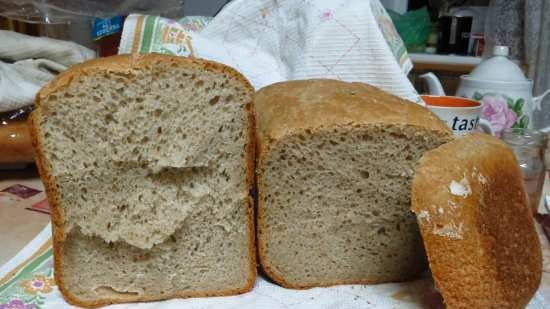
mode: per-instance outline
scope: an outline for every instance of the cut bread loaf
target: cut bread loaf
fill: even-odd
[[[252,108],[253,90],[247,80],[234,70],[221,64],[202,60],[158,55],[124,55],[94,60],[74,66],[44,87],[37,96],[37,107],[30,117],[39,170],[46,187],[52,211],[56,283],[69,303],[89,307],[113,303],[183,297],[236,294],[252,289],[256,274],[253,223],[253,211],[249,194],[253,179],[254,119]]]
[[[417,217],[436,287],[442,295],[447,309],[515,309],[524,308],[534,294],[540,282],[542,269],[541,249],[524,188],[522,175],[512,150],[498,139],[484,134],[472,134],[453,141],[425,154],[419,162],[412,188],[412,209]]]
[[[452,138],[449,129],[432,113],[420,106],[403,100],[366,84],[326,80],[305,80],[279,83],[265,87],[256,94],[255,109],[257,117],[257,182],[259,195],[257,236],[260,262],[267,275],[284,287],[303,288],[341,284],[374,283],[407,280],[425,269],[426,262],[416,221],[410,209],[410,188],[416,163],[423,153],[440,145]]]

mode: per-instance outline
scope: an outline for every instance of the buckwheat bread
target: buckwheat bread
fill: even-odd
[[[419,162],[413,182],[412,195],[412,209],[417,217],[436,287],[442,295],[447,309],[517,309],[525,307],[538,288],[542,270],[541,250],[524,188],[522,174],[512,151],[499,139],[483,134],[470,134],[426,153]]]
[[[253,210],[249,193],[253,179],[254,135],[253,90],[247,80],[234,70],[221,64],[203,60],[150,54],[146,55],[124,55],[94,60],[72,67],[43,88],[37,96],[37,107],[31,116],[32,135],[40,174],[45,184],[52,211],[55,279],[62,293],[70,303],[81,306],[94,307],[113,303],[241,293],[252,289],[256,273],[253,218]]]
[[[303,288],[341,284],[377,283],[406,280],[425,269],[426,262],[417,225],[410,209],[410,187],[416,162],[425,151],[435,148],[451,138],[451,132],[435,115],[422,107],[389,94],[366,84],[344,82],[333,80],[301,80],[274,84],[257,91],[255,106],[257,118],[257,171],[258,198],[257,237],[260,263],[266,274],[282,286],[292,288]]]

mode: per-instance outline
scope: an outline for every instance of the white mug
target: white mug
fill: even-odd
[[[426,107],[446,123],[448,127],[452,130],[455,135],[462,135],[474,131],[479,127],[483,132],[494,136],[494,131],[489,121],[481,118],[481,103],[477,101],[460,97],[444,96],[422,95],[421,97],[426,104]]]

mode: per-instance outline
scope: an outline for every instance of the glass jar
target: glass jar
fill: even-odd
[[[546,140],[545,135],[537,131],[529,129],[521,129],[515,128],[513,129],[508,129],[503,132],[502,138],[512,149],[518,161],[520,167],[522,171],[526,190],[528,195],[530,205],[534,215],[538,213],[538,209],[541,197],[545,176],[544,153],[546,145]]]

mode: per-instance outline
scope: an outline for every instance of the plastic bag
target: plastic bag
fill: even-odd
[[[133,0],[73,0],[69,1],[65,0],[0,0],[0,15],[12,19],[31,23],[52,24],[65,24],[73,22],[78,22],[88,18],[106,18],[121,15],[127,15],[131,13],[140,13],[152,15],[158,15],[170,18],[179,18],[184,16],[183,11],[183,0],[157,0],[153,1]]]
[[[427,10],[424,6],[422,9],[407,12],[404,14],[400,14],[390,10],[388,12],[394,24],[406,47],[408,52],[421,52],[425,50],[426,45],[431,29],[430,17]]]

